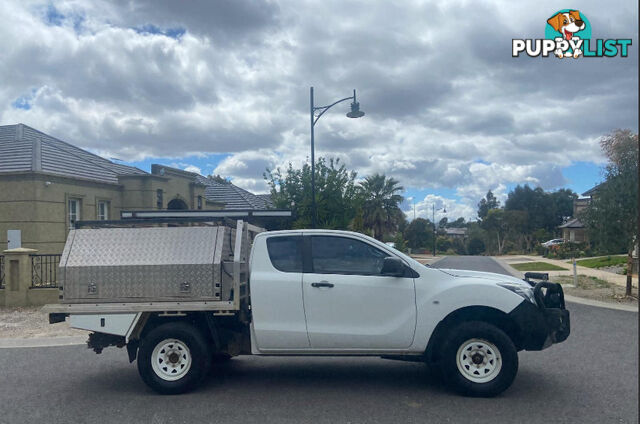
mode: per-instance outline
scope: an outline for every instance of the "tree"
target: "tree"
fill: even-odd
[[[626,251],[628,255],[626,295],[630,297],[632,286],[631,274],[632,264],[632,257],[634,246],[638,241],[636,237],[638,229],[638,188],[639,184],[638,173],[638,135],[628,130],[616,130],[611,134],[603,137],[600,142],[601,148],[609,160],[605,168],[605,181],[599,185],[597,191],[592,197],[592,201],[581,217],[584,221],[588,228],[591,240],[602,248],[611,251],[617,249]]]
[[[470,222],[468,225],[468,233],[467,252],[471,255],[477,255],[485,252],[486,251],[490,241],[488,232],[482,228],[482,222],[476,222]]]
[[[373,231],[373,235],[376,239],[381,240],[385,234],[396,230],[403,215],[399,205],[404,199],[399,193],[405,189],[392,177],[387,178],[384,174],[376,174],[366,177],[360,184],[363,202],[362,206],[363,210],[364,227]]]
[[[527,251],[531,249],[533,235],[529,230],[529,215],[527,211],[517,210],[505,210],[504,216],[507,232],[507,236],[512,240],[520,245],[520,249],[524,243]]]
[[[480,238],[474,237],[469,240],[467,250],[470,255],[478,255],[484,252],[485,250],[485,245],[484,241]]]
[[[502,209],[490,209],[482,222],[482,226],[491,236],[497,243],[498,254],[501,255],[506,239],[506,235],[508,227],[505,217],[505,211]]]
[[[561,225],[565,220],[573,215],[573,202],[579,197],[576,193],[569,189],[560,189],[550,194],[554,205],[554,212],[555,226]]]
[[[526,232],[531,233],[535,230],[543,228],[549,231],[554,231],[558,225],[561,225],[566,217],[571,216],[573,211],[573,201],[579,196],[570,189],[562,189],[550,193],[545,191],[540,187],[533,189],[527,185],[522,186],[518,185],[509,193],[505,206],[505,210],[518,210],[528,212],[529,218],[529,224]]]
[[[337,159],[332,158],[327,161],[323,158],[318,158],[315,168],[317,221],[320,228],[347,229],[355,218],[360,205],[359,190],[355,183],[356,172],[347,170],[345,166]],[[264,177],[271,189],[271,197],[275,208],[292,209],[296,217],[292,225],[295,228],[308,228],[311,223],[311,167],[309,163],[305,163],[301,169],[294,168],[291,162],[284,173],[279,167],[275,170],[266,170]]]
[[[486,195],[478,204],[478,216],[482,221],[487,215],[490,209],[496,209],[499,207],[500,203],[495,197],[490,189]]]
[[[404,238],[407,242],[407,246],[413,249],[424,248],[432,246],[433,242],[433,224],[428,220],[418,217],[407,225],[404,232]]]
[[[541,228],[552,229],[555,227],[553,202],[550,196],[540,187],[533,189],[528,185],[522,186],[518,185],[509,193],[505,205],[505,210],[512,210],[527,211],[529,216],[527,232],[531,232],[535,229]]]
[[[571,216],[573,211],[573,202],[578,195],[569,189],[563,189],[553,192],[545,192],[540,186],[534,189],[526,185],[522,186],[517,185],[508,195],[505,205],[505,211],[520,212],[520,214],[512,214],[510,226],[512,230],[511,235],[517,237],[518,241],[527,251],[531,250],[535,241],[542,241],[536,238],[536,234],[541,234],[537,231],[542,229],[546,232],[554,233],[559,225],[563,223],[565,218]]]
[[[403,236],[402,232],[397,232],[395,236],[393,241],[396,249],[402,252],[406,252],[406,243],[403,237]]]
[[[457,220],[449,222],[445,225],[449,228],[460,228],[465,227],[466,224],[465,221],[464,217],[461,217],[457,219]]]

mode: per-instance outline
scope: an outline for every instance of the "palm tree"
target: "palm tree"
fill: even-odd
[[[382,240],[384,234],[395,230],[402,216],[402,212],[399,205],[404,199],[399,193],[405,189],[392,177],[387,178],[384,174],[376,174],[367,177],[360,183],[363,199],[363,216],[364,226],[369,229],[373,230],[373,235],[377,240]]]

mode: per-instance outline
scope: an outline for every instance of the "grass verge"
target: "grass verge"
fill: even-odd
[[[544,262],[525,262],[527,263],[510,264],[510,266],[520,271],[551,271],[562,270],[566,270],[568,269],[556,265]]]
[[[621,256],[606,256],[594,258],[579,260],[577,262],[578,265],[591,268],[599,268],[619,265],[623,265],[627,263],[627,258],[626,254]]]

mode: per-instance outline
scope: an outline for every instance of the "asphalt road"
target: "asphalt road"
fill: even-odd
[[[512,387],[499,397],[491,399],[463,398],[449,392],[420,364],[370,358],[274,358],[240,357],[217,369],[199,391],[185,395],[168,397],[154,394],[139,380],[135,364],[128,364],[125,351],[114,348],[107,349],[99,356],[81,346],[0,349],[0,423],[181,423],[210,422],[249,423],[441,423],[556,423],[638,423],[638,317],[636,313],[569,304],[572,314],[572,334],[566,342],[541,352],[521,352],[519,373]],[[492,259],[460,257],[442,260],[436,266],[504,272]]]

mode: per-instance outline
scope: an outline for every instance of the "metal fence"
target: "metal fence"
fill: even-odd
[[[57,287],[57,277],[59,264],[61,255],[59,254],[45,254],[41,255],[36,254],[30,255],[31,259],[32,277],[31,288],[53,288]]]
[[[5,265],[4,256],[2,255],[0,255],[0,289],[3,289],[5,286]]]

